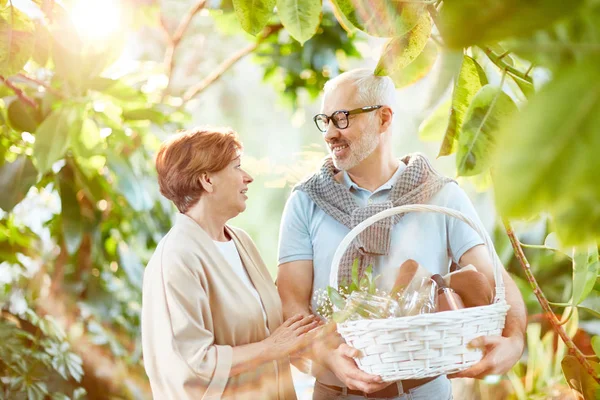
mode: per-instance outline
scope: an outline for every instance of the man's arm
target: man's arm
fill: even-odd
[[[526,326],[526,308],[521,293],[510,275],[502,267],[502,275],[504,283],[507,302],[510,306],[506,319],[505,327],[501,337],[482,337],[474,339],[469,346],[480,348],[484,351],[484,358],[478,363],[466,370],[448,377],[452,378],[461,377],[482,378],[491,374],[502,374],[508,372],[519,360],[524,350],[524,342]],[[491,287],[495,288],[492,259],[486,246],[478,245],[465,252],[458,262],[462,266],[471,264],[489,280]]]
[[[348,388],[369,393],[380,390],[388,386],[390,382],[382,382],[381,377],[368,374],[360,370],[352,358],[358,356],[358,350],[354,349],[347,345],[335,330],[335,324],[328,324],[322,328],[322,332],[313,342],[311,347],[303,354],[314,362],[318,363],[333,371],[336,375]],[[280,264],[278,270],[277,285],[283,308],[284,320],[296,314],[311,315],[310,304],[313,279],[313,260],[299,260]]]

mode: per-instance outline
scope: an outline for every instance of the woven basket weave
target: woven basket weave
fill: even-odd
[[[489,237],[480,227],[465,215],[453,209],[430,205],[406,205],[385,210],[363,221],[350,231],[338,246],[332,262],[330,281],[331,286],[338,288],[338,268],[343,255],[352,242],[359,234],[373,223],[396,214],[411,212],[435,212],[456,218],[466,223],[480,235],[488,249],[493,263],[495,283],[495,298],[491,305],[412,316],[385,319],[348,321],[337,325],[337,330],[349,345],[361,351],[361,357],[355,359],[360,369],[370,374],[379,375],[386,381],[423,378],[453,373],[466,369],[479,361],[483,353],[477,349],[467,349],[466,345],[473,339],[480,336],[499,336],[502,332],[509,307],[505,300],[505,291],[500,265]]]

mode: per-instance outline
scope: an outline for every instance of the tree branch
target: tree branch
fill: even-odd
[[[45,88],[46,91],[60,98],[64,98],[65,96],[61,93],[52,87],[48,84],[35,78],[26,75],[22,73],[20,73],[16,76],[25,80],[29,81]]]
[[[486,47],[481,48],[484,52],[496,66],[502,70],[506,70],[510,74],[523,80],[533,84],[533,80],[528,74],[529,70],[527,73],[524,73],[507,64],[503,59],[509,52],[499,55],[495,54],[490,48]]]
[[[177,47],[181,41],[193,18],[206,4],[206,0],[200,0],[190,8],[181,21],[176,29],[174,34],[169,38],[169,42],[165,53],[164,64],[167,70],[168,82],[170,82],[174,67],[174,55]],[[164,23],[161,17],[161,23],[165,32],[168,32]]]
[[[0,75],[0,81],[1,81],[17,95],[17,97],[25,103],[34,108],[37,108],[37,104],[34,99],[33,99],[25,94],[23,90],[16,86],[6,78]]]
[[[255,42],[241,49],[219,65],[216,69],[196,85],[190,87],[184,94],[183,98],[184,104],[207,88],[210,85],[216,81],[230,68],[241,59],[252,52],[267,38],[271,35],[277,32],[283,27],[280,23],[279,25],[268,26]]]
[[[532,273],[530,265],[518,240],[510,223],[504,219],[504,225],[514,251],[517,258],[521,265],[537,299],[545,312],[554,330],[561,338],[567,347],[570,355],[574,356],[593,378],[596,382],[600,383],[600,378],[596,373],[593,367],[588,361],[584,354],[578,349],[572,340],[565,331],[557,317],[552,310],[548,301]]]

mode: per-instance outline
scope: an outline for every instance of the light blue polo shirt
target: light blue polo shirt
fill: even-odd
[[[380,289],[388,291],[392,288],[399,266],[408,259],[413,259],[433,273],[447,274],[451,259],[457,262],[466,251],[475,246],[484,242],[474,230],[462,221],[441,214],[429,213],[408,213],[392,228],[390,255],[377,257],[374,266],[374,276],[381,275],[377,285]],[[296,189],[288,199],[283,214],[280,228],[279,247],[279,264],[302,260],[313,260],[313,291],[326,288],[329,284],[331,263],[337,247],[350,230],[320,209],[305,192]],[[446,184],[438,193],[431,198],[428,204],[442,206],[458,210],[481,225],[480,221],[472,204],[464,191],[455,182]],[[360,187],[344,171],[342,182],[354,197],[359,206],[386,201],[394,184],[406,168],[405,164],[402,163],[391,179],[373,192]],[[311,296],[311,309],[316,310],[315,296]]]

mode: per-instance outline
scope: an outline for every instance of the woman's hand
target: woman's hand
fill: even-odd
[[[264,345],[267,347],[267,351],[273,355],[273,359],[278,359],[302,350],[310,344],[310,339],[316,331],[315,329],[321,325],[320,319],[314,315],[306,316],[298,314],[287,320],[272,333],[269,337],[263,340]]]

